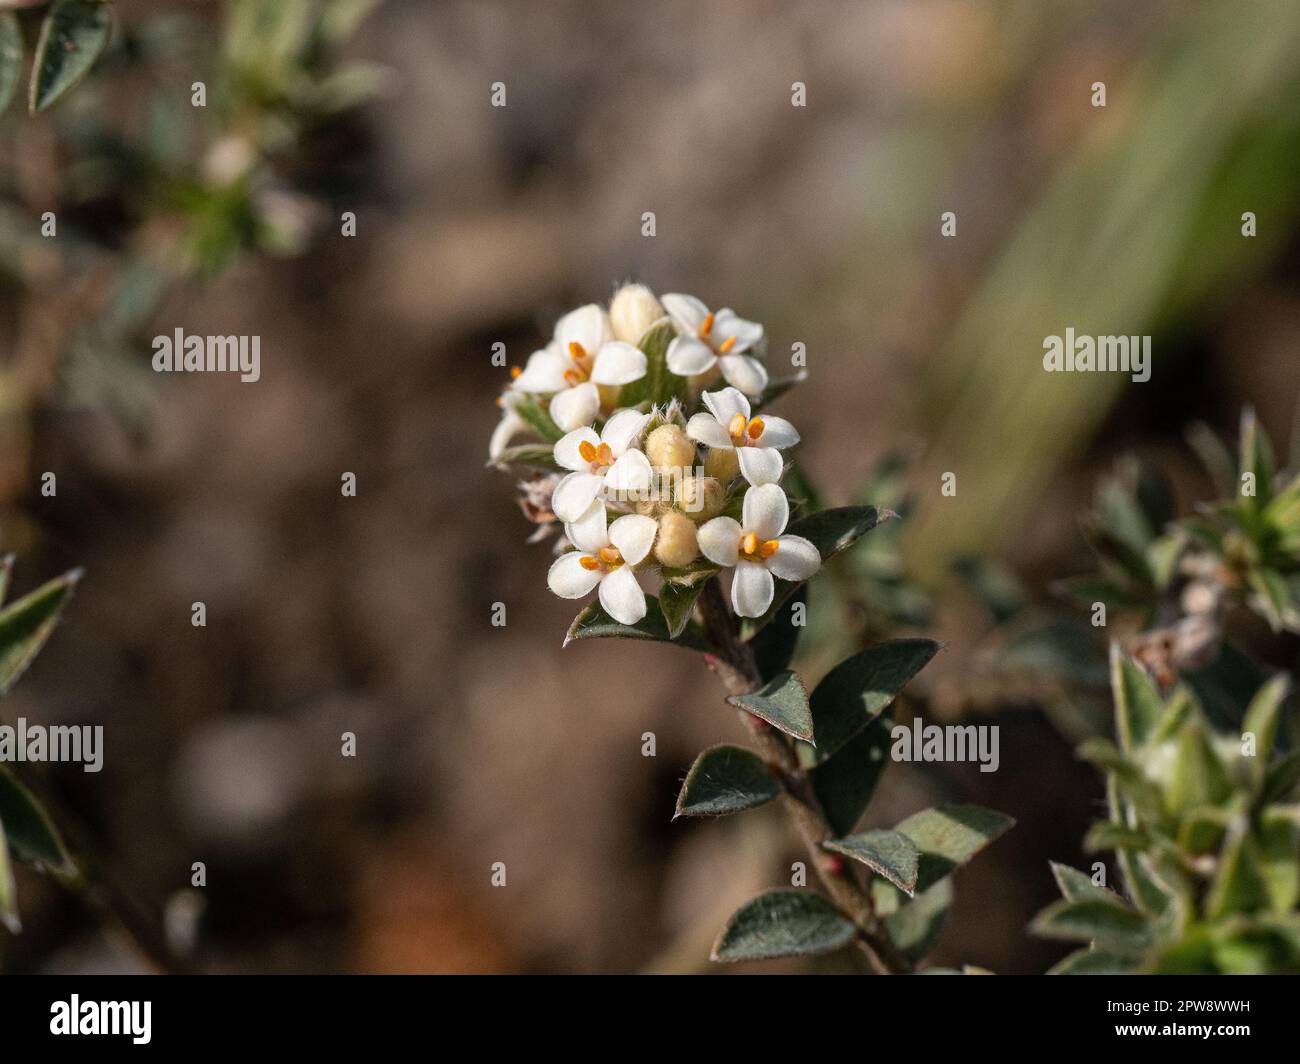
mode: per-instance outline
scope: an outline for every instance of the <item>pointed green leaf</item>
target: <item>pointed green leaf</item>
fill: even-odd
[[[821,556],[824,565],[828,560],[854,544],[860,538],[883,521],[898,516],[891,511],[880,511],[870,506],[834,508],[817,512],[794,522],[785,530],[786,534],[801,536],[813,543]],[[773,603],[761,618],[743,618],[741,630],[742,639],[749,640],[769,622],[800,583],[776,579]]]
[[[1070,901],[1097,899],[1112,901],[1122,905],[1126,904],[1118,895],[1106,888],[1095,884],[1089,876],[1083,872],[1066,865],[1050,861],[1051,870],[1063,897]]]
[[[107,45],[111,31],[111,5],[103,0],[56,0],[42,25],[36,48],[30,91],[29,107],[32,114],[44,111],[70,90],[87,74]]]
[[[1268,768],[1261,798],[1262,802],[1273,802],[1288,798],[1300,783],[1300,748],[1285,755]]]
[[[1170,812],[1176,813],[1202,806],[1216,806],[1227,800],[1233,789],[1228,773],[1200,722],[1192,721],[1183,728],[1178,741],[1172,776],[1165,789],[1165,803]]]
[[[2,605],[7,597],[11,582],[15,558],[14,554],[8,554],[0,558],[0,605]]]
[[[1263,877],[1261,857],[1258,846],[1246,830],[1239,828],[1228,833],[1219,857],[1217,875],[1206,901],[1206,916],[1212,920],[1222,919],[1235,914],[1252,912],[1267,907],[1269,900],[1268,889]]]
[[[1075,901],[1064,900],[1054,903],[1039,913],[1030,927],[1040,937],[1096,943],[1125,950],[1141,951],[1154,941],[1155,931],[1148,917],[1111,900],[1094,897]]]
[[[707,580],[703,580],[692,584],[680,584],[665,581],[661,586],[659,606],[670,637],[675,639],[681,635],[691,621],[695,606]]]
[[[17,16],[11,11],[0,11],[0,114],[6,110],[13,97],[21,75],[23,55],[23,43]]]
[[[720,567],[715,564],[704,559],[698,559],[684,567],[661,567],[661,577],[666,582],[683,586],[689,587],[703,584],[710,578],[720,572]]]
[[[731,745],[720,745],[702,752],[692,766],[679,793],[674,818],[684,816],[720,816],[760,806],[780,796],[783,788],[767,764],[750,751]]]
[[[810,890],[775,890],[757,896],[733,914],[714,945],[711,956],[714,961],[730,962],[829,953],[844,946],[855,938],[856,928],[825,897]]]
[[[1112,693],[1114,698],[1117,730],[1122,750],[1131,751],[1143,745],[1155,729],[1163,713],[1164,705],[1154,681],[1137,663],[1122,653],[1117,643],[1111,646],[1111,661]]]
[[[823,848],[862,862],[910,896],[914,895],[918,872],[919,852],[913,840],[898,832],[885,830],[873,830],[867,832],[824,842]]]
[[[757,691],[746,694],[728,697],[727,702],[751,713],[789,735],[810,742],[814,740],[813,721],[806,692],[801,681],[793,672],[782,672]]]
[[[875,645],[841,662],[819,683],[810,701],[820,761],[829,758],[888,706],[907,682],[928,663],[941,646],[936,641],[918,638],[894,640]]]
[[[665,642],[699,651],[706,651],[710,649],[698,625],[689,622],[677,638],[672,637],[655,596],[646,595],[647,613],[636,625],[624,625],[608,615],[597,600],[580,612],[568,630],[563,645],[567,646],[577,640],[596,638],[625,638]]]
[[[1247,581],[1254,593],[1251,600],[1253,605],[1262,613],[1274,631],[1290,630],[1300,632],[1300,610],[1292,593],[1291,585],[1283,574],[1270,567],[1256,566],[1250,569],[1247,575]]]
[[[900,951],[912,961],[917,961],[928,952],[942,929],[953,900],[952,880],[942,879],[918,893],[884,917],[884,923],[891,940]],[[887,887],[897,899],[903,897],[892,887]],[[872,891],[878,899],[882,892]]]
[[[1247,504],[1253,509],[1262,509],[1272,498],[1272,480],[1275,464],[1272,446],[1252,407],[1243,408],[1240,424],[1239,447],[1239,476],[1235,494],[1240,495],[1243,482],[1241,478],[1251,473],[1255,480],[1255,495],[1247,498]]]
[[[1264,884],[1272,911],[1281,914],[1294,910],[1300,901],[1300,862],[1297,858],[1300,853],[1300,823],[1294,809],[1288,810],[1278,807],[1264,809],[1260,817],[1259,838],[1259,871]]]
[[[551,417],[546,407],[534,395],[524,395],[511,401],[511,408],[535,431],[545,440],[553,444],[563,437],[564,433]]]
[[[1261,784],[1265,778],[1267,766],[1271,759],[1282,707],[1289,691],[1289,677],[1284,673],[1280,673],[1263,686],[1252,700],[1246,712],[1242,726],[1243,737],[1247,732],[1255,737],[1254,757],[1248,759],[1252,778]]]
[[[38,864],[60,871],[72,871],[73,864],[53,823],[35,798],[4,765],[0,765],[0,819],[4,824],[10,847],[16,859],[25,863]]]
[[[510,465],[514,464],[528,466],[553,472],[567,473],[568,471],[555,461],[553,446],[545,444],[524,444],[504,449],[495,459],[491,459],[487,464],[493,466]]]
[[[880,776],[887,764],[891,741],[891,721],[887,713],[878,717],[830,758],[812,769],[810,775],[815,794],[829,824],[837,835],[847,835],[852,831],[869,803]]]
[[[22,930],[17,905],[17,891],[7,838],[2,820],[0,820],[0,922],[12,933],[17,934]]]
[[[965,804],[939,807],[918,812],[897,825],[896,830],[911,839],[921,853],[915,889],[924,890],[970,860],[983,849],[1013,826],[1014,820],[1002,813],[975,805]]]
[[[0,610],[0,694],[6,693],[34,658],[51,634],[61,611],[81,575],[80,570],[76,570],[48,582],[33,592]]]
[[[1048,975],[1119,975],[1131,973],[1135,968],[1137,962],[1132,958],[1123,954],[1103,949],[1086,948],[1070,954],[1048,971]]]
[[[640,379],[624,386],[618,395],[619,406],[628,407],[648,403],[652,406],[667,404],[673,397],[684,398],[686,394],[686,380],[672,373],[667,367],[666,352],[676,334],[671,322],[665,319],[652,325],[636,344],[646,356],[647,364],[646,374]]]

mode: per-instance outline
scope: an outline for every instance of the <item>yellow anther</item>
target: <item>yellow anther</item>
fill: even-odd
[[[608,443],[602,442],[596,450],[596,461],[605,466],[612,465],[614,460],[611,447]]]
[[[709,311],[704,319],[699,328],[698,335],[699,339],[707,339],[713,328],[715,319],[715,315]]]
[[[572,340],[568,345],[568,351],[571,358],[576,362],[580,362],[587,357],[587,352],[581,343]]]
[[[579,367],[573,367],[566,370],[563,375],[565,382],[572,387],[587,381],[587,374]]]
[[[759,546],[758,538],[755,533],[751,532],[744,535],[741,542],[741,549],[743,554],[750,557],[754,556]]]
[[[720,354],[726,354],[734,347],[737,341],[737,337],[734,335],[729,337],[719,346],[718,350]]]
[[[597,447],[589,441],[584,440],[579,443],[578,447],[579,453],[582,459],[587,462],[594,462],[597,457]]]
[[[608,567],[616,566],[622,563],[623,559],[618,549],[612,546],[607,546],[599,549],[599,557],[602,564]]]
[[[733,441],[743,438],[746,426],[746,417],[741,413],[736,413],[729,422],[728,427],[728,432]]]
[[[759,556],[764,559],[769,558],[776,553],[779,547],[779,542],[774,539],[764,542],[759,549]]]
[[[761,418],[755,417],[749,421],[746,432],[751,440],[757,441],[764,431],[765,425]]]
[[[512,366],[509,371],[512,379],[516,379],[522,375],[522,367],[516,366]]]
[[[600,567],[600,561],[595,557],[591,555],[584,555],[579,558],[580,566],[589,571],[597,571]]]

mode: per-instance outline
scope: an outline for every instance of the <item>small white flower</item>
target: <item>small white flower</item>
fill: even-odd
[[[599,521],[582,526],[570,525],[565,532],[577,549],[563,555],[554,562],[548,573],[548,586],[558,596],[571,599],[582,598],[599,585],[599,603],[612,618],[625,625],[637,624],[646,614],[645,596],[632,570],[649,555],[658,525],[651,517],[632,514],[621,516],[606,528],[603,505]]]
[[[493,432],[489,444],[489,461],[495,462],[515,437],[530,427],[525,419],[515,411],[514,402],[518,394],[508,387],[499,398],[498,403],[502,410],[502,418]]]
[[[628,498],[647,492],[652,482],[652,470],[646,455],[634,446],[651,415],[627,408],[618,412],[608,419],[599,435],[590,427],[578,428],[568,433],[554,445],[554,459],[562,468],[572,470],[557,484],[552,501],[552,511],[566,523],[582,522],[593,506],[601,505],[601,495]]]
[[[599,413],[601,403],[598,385],[621,386],[644,377],[647,366],[646,355],[631,344],[614,340],[609,318],[604,309],[596,304],[590,304],[567,313],[557,322],[554,337],[547,347],[533,353],[512,386],[524,393],[552,396],[549,406],[550,416],[562,430],[568,431],[590,423]]]
[[[774,598],[774,575],[789,581],[803,581],[811,577],[822,564],[817,547],[803,537],[783,534],[789,515],[788,501],[780,485],[766,484],[748,489],[744,499],[741,523],[729,517],[719,517],[705,523],[697,532],[700,551],[716,565],[736,568],[732,586],[732,603],[737,616],[760,617],[768,610]]]
[[[663,305],[679,335],[670,344],[666,356],[668,368],[679,376],[698,376],[720,365],[725,381],[751,396],[759,396],[767,385],[768,375],[762,363],[744,354],[763,338],[762,325],[741,318],[728,308],[713,314],[700,300],[688,295],[674,293],[663,295]]]
[[[800,441],[799,435],[790,422],[778,417],[750,417],[751,406],[745,396],[736,388],[726,388],[716,392],[705,392],[702,397],[708,411],[695,414],[688,423],[686,432],[691,438],[713,449],[735,451],[742,474],[751,485],[772,484],[779,480],[783,467],[783,461],[778,449],[791,447]]]

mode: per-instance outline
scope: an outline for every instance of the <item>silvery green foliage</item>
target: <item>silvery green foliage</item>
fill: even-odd
[[[809,580],[896,513],[873,505],[824,508],[810,479],[791,460],[800,435],[773,407],[799,377],[775,379],[768,370],[763,326],[685,295],[656,296],[641,285],[627,285],[605,307],[591,303],[561,317],[550,340],[517,368],[499,400],[501,419],[489,445],[489,463],[517,473],[522,510],[537,527],[532,539],[556,542],[547,584],[561,598],[594,598],[571,623],[564,643],[605,636],[651,640],[705,655],[746,724],[753,748],[722,744],[700,754],[682,784],[674,817],[727,816],[776,802],[788,809],[825,889],[778,889],[759,895],[734,914],[718,936],[712,959],[727,961],[822,954],[855,944],[881,972],[912,972],[937,936],[952,899],[951,875],[1012,825],[1009,817],[972,805],[925,810],[891,827],[855,832],[889,756],[891,707],[897,695],[940,649],[932,639],[910,638],[877,643],[850,655],[811,688],[790,668],[804,623]],[[848,567],[849,587],[886,586],[868,569]]]
[[[41,805],[7,765],[0,763],[0,921],[15,933],[20,926],[13,868],[18,861],[65,875],[74,874],[74,865],[55,827]],[[0,695],[7,693],[49,638],[80,574],[74,571],[49,582],[0,610]],[[7,592],[12,565],[12,556],[0,561],[0,604]]]

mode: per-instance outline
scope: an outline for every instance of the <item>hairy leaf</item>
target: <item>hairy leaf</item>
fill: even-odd
[[[1117,731],[1122,749],[1128,752],[1142,746],[1155,729],[1163,713],[1163,703],[1153,679],[1134,661],[1122,653],[1117,644],[1111,647],[1111,672]]]
[[[69,91],[87,74],[107,45],[111,31],[111,5],[103,0],[57,0],[43,22],[36,48],[30,90],[29,107],[32,114],[44,111]]]
[[[682,584],[665,581],[661,586],[659,601],[660,609],[670,637],[676,639],[684,632],[691,620],[695,605],[707,581],[703,580],[692,584]]]
[[[62,871],[70,871],[74,866],[53,823],[35,798],[4,765],[0,765],[0,819],[4,824],[9,843],[15,857],[24,863],[38,864]]]
[[[891,720],[886,712],[878,717],[830,758],[812,769],[810,775],[815,794],[833,831],[841,836],[851,832],[869,803],[880,776],[888,762],[888,753],[891,743]]]
[[[855,938],[856,929],[825,897],[810,890],[775,890],[757,896],[743,906],[731,917],[714,946],[711,955],[713,960],[729,962],[827,953],[843,947]]]
[[[806,692],[800,679],[793,673],[787,671],[779,674],[757,691],[745,694],[728,697],[727,702],[751,713],[789,735],[810,742],[814,740],[813,721]]]
[[[75,570],[48,582],[0,611],[0,694],[6,693],[31,662],[52,633],[60,613],[81,575],[80,570]]]
[[[1126,950],[1140,951],[1152,943],[1156,934],[1150,918],[1112,900],[1093,897],[1075,901],[1065,900],[1054,903],[1039,913],[1031,926],[1034,933],[1047,938],[1091,942]]]
[[[919,852],[913,840],[898,832],[885,830],[873,830],[867,832],[824,842],[823,848],[862,862],[910,896],[914,894],[918,872]]]
[[[787,668],[794,655],[803,625],[794,625],[793,619],[796,606],[801,606],[806,617],[808,584],[799,585],[786,603],[779,607],[771,621],[754,636],[750,643],[760,675],[766,682]]]
[[[731,745],[720,745],[701,752],[692,766],[679,793],[674,818],[684,816],[717,816],[738,812],[764,804],[780,796],[782,787],[767,764],[750,751]]]
[[[597,600],[581,611],[569,628],[564,641],[564,647],[577,640],[596,638],[625,638],[665,642],[699,651],[708,651],[709,647],[699,627],[689,621],[676,639],[670,633],[656,597],[646,595],[647,611],[645,617],[635,625],[624,625],[608,615]]]
[[[1002,813],[975,805],[965,804],[940,807],[918,812],[897,825],[896,831],[912,840],[921,854],[915,889],[923,890],[971,860],[979,852],[1014,825],[1014,820]]]
[[[567,471],[555,461],[553,446],[542,444],[525,444],[507,448],[496,458],[489,461],[489,465],[503,465],[518,464],[554,472],[567,473]]]

